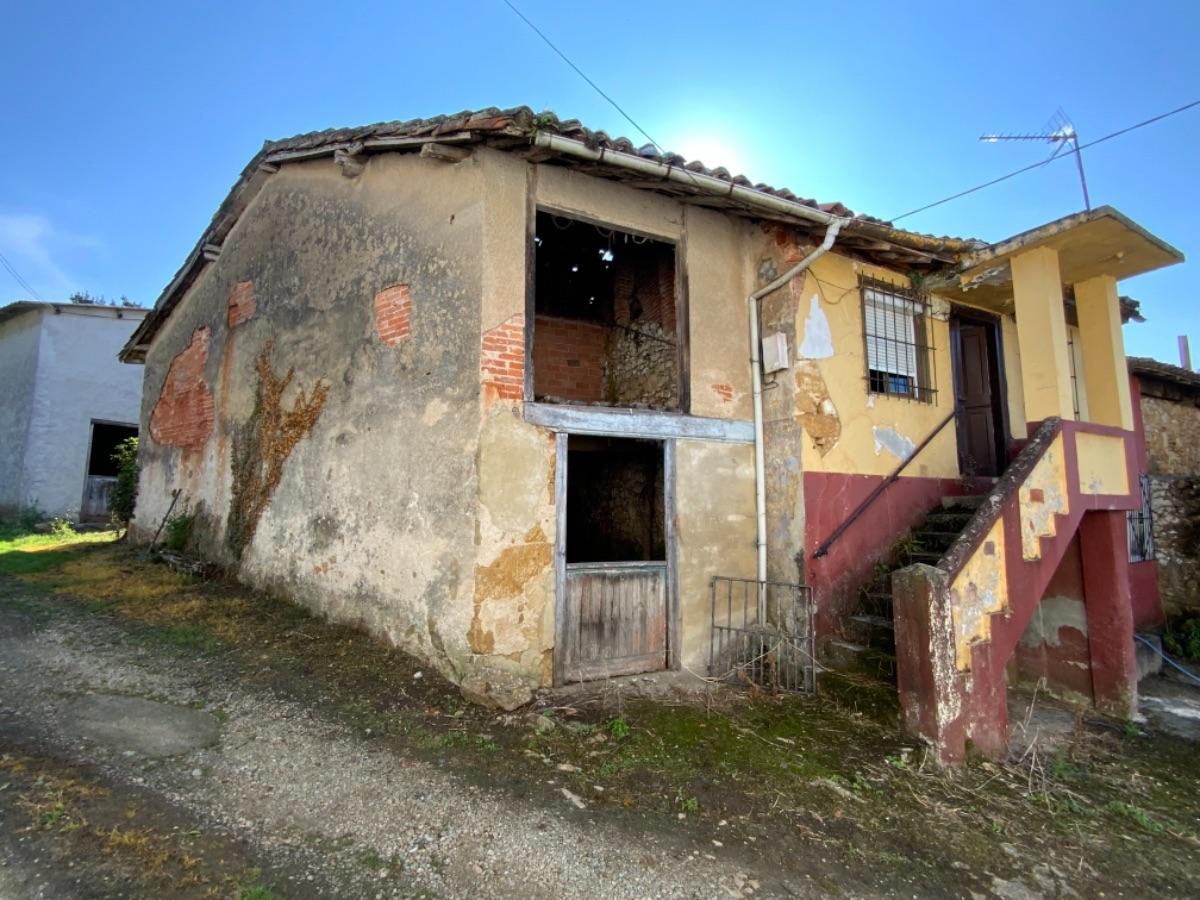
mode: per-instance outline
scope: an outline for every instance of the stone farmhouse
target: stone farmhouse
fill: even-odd
[[[1132,357],[1128,360],[1138,432],[1144,435],[1141,468],[1143,508],[1131,514],[1131,545],[1136,619],[1150,626],[1161,624],[1165,617],[1200,613],[1200,481],[1200,373],[1152,359]]]
[[[522,107],[322,132],[269,143],[251,160],[182,267],[121,353],[124,361],[145,364],[141,491],[134,532],[148,538],[175,502],[195,516],[194,551],[227,566],[247,583],[296,598],[334,620],[355,623],[433,664],[471,696],[511,708],[542,686],[673,668],[811,687],[813,656],[893,656],[907,726],[953,763],[971,742],[984,753],[1004,752],[1007,681],[1047,657],[1017,652],[1055,579],[1078,582],[1088,624],[1063,686],[1120,715],[1136,705],[1126,513],[1138,505],[1132,410],[1117,281],[1182,260],[1179,252],[1108,206],[1069,216],[997,243],[918,234],[557,119]]]
[[[0,413],[0,512],[12,513],[27,509],[72,519],[108,520],[108,498],[117,476],[111,453],[122,440],[137,435],[142,380],[138,372],[120,364],[116,354],[149,311],[142,308],[20,300],[0,308]]]

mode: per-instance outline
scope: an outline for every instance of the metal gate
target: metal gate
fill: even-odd
[[[711,583],[710,676],[733,682],[752,683],[774,690],[814,693],[816,685],[811,588],[798,584],[714,576]]]

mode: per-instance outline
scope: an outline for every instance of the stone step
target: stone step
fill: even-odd
[[[846,631],[853,642],[868,648],[884,650],[894,654],[895,646],[894,622],[890,618],[880,615],[868,615],[864,614],[851,616],[846,621]]]
[[[979,495],[968,495],[946,496],[941,499],[941,507],[946,510],[955,509],[967,509],[974,510],[979,508],[986,499],[986,495],[981,494]]]
[[[922,563],[929,565],[934,565],[942,559],[943,553],[930,550],[921,550],[903,553],[903,561],[907,564]]]
[[[939,510],[932,511],[925,519],[919,530],[926,530],[942,532],[961,532],[974,516],[974,512],[966,509],[956,510]]]

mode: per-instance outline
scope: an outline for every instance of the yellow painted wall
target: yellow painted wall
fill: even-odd
[[[901,459],[878,441],[877,429],[886,429],[917,446],[954,408],[948,321],[932,318],[932,370],[937,392],[935,402],[931,403],[868,393],[861,299],[857,285],[860,274],[904,285],[908,281],[901,275],[858,263],[833,252],[817,260],[804,284],[798,310],[796,358],[800,359],[804,338],[813,313],[812,299],[815,295],[832,337],[832,355],[812,360],[821,375],[841,424],[840,438],[824,455],[810,437],[804,438],[803,463],[804,471],[887,475]],[[954,478],[959,474],[955,431],[951,422],[906,470],[905,475]]]
[[[1118,495],[1129,494],[1130,488],[1126,458],[1126,443],[1124,439],[1111,435],[1080,432],[1075,435],[1078,465],[1079,490],[1084,494]]]
[[[955,630],[955,656],[957,669],[965,672],[970,666],[971,645],[990,639],[991,616],[1007,608],[1009,604],[1005,562],[1004,521],[1002,517],[997,519],[976,551],[957,574],[951,586],[952,618]]]

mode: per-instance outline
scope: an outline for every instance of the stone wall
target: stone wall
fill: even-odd
[[[1200,409],[1192,402],[1185,400],[1176,401],[1148,395],[1146,391],[1153,390],[1152,386],[1143,386],[1141,409],[1149,472],[1156,475],[1173,476],[1200,476]]]
[[[1178,477],[1153,475],[1149,478],[1154,540],[1158,575],[1158,584],[1164,614],[1169,617],[1185,612],[1200,612],[1200,476]]]

